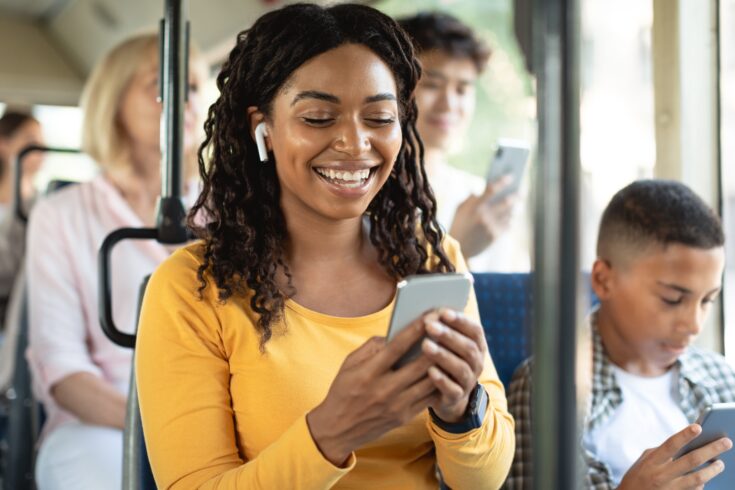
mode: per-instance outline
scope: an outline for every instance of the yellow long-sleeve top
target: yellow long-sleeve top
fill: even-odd
[[[446,483],[455,490],[500,487],[508,471],[514,450],[513,418],[508,413],[504,391],[489,356],[480,380],[490,397],[483,427],[464,434],[450,434],[434,426],[426,410],[409,423],[390,432],[354,452],[345,468],[336,467],[324,458],[310,435],[305,415],[323,400],[345,357],[374,335],[386,335],[393,303],[370,316],[343,318],[317,313],[290,300],[286,302],[283,324],[276,326],[263,354],[259,349],[259,336],[248,300],[234,297],[221,304],[212,279],[199,300],[197,270],[202,261],[202,244],[194,244],[176,252],[156,270],[148,287],[143,306],[136,355],[136,367],[142,419],[149,456],[158,487],[162,489],[418,489],[437,489],[434,466],[437,461]],[[444,247],[459,271],[467,269],[455,241],[448,239]],[[473,292],[465,313],[475,319],[479,316]]]

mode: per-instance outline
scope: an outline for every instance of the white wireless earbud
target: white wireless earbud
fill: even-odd
[[[268,161],[268,157],[267,148],[265,141],[266,130],[266,126],[265,122],[260,122],[255,129],[255,138],[256,144],[261,162],[264,163]]]

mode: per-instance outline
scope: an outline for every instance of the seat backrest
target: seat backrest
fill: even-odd
[[[531,273],[474,273],[474,286],[482,323],[490,353],[501,380],[507,389],[515,369],[532,354],[532,343],[533,277]],[[595,305],[598,301],[592,292],[588,273],[583,273],[580,288],[589,294],[590,306]]]
[[[12,373],[12,382],[7,394],[10,401],[8,417],[7,454],[4,459],[5,467],[3,472],[5,487],[19,490],[34,489],[33,463],[35,451],[35,444],[38,436],[42,418],[41,407],[33,397],[31,386],[31,376],[29,366],[25,359],[25,352],[28,345],[28,331],[27,308],[24,277],[20,277],[18,282],[20,286],[16,298],[18,309],[13,320],[17,324],[17,328],[13,356],[15,360],[15,367]]]
[[[61,180],[55,179],[57,180],[51,180],[48,184],[46,190],[46,194],[51,193],[61,189],[70,185],[76,184],[78,182],[74,181],[65,180]]]
[[[133,360],[131,371],[130,389],[128,395],[123,450],[123,490],[153,490],[157,489],[148,457],[143,430],[136,381],[135,364]],[[145,277],[139,289],[138,308],[138,315],[140,314],[140,310],[147,285],[151,275]]]
[[[532,276],[528,273],[474,273],[474,286],[481,318],[489,350],[500,379],[507,388],[514,371],[531,353],[531,336]]]

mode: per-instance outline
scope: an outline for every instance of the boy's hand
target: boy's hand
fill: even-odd
[[[510,225],[514,203],[517,198],[515,194],[510,195],[498,200],[492,200],[501,191],[512,183],[512,178],[507,175],[494,182],[488,183],[483,194],[479,196],[470,195],[457,209],[448,233],[459,242],[463,253],[467,257],[472,257],[479,254],[494,242],[501,235],[507,231]]]
[[[720,454],[732,448],[732,441],[727,438],[718,439],[677,459],[672,458],[688,443],[701,433],[701,426],[692,424],[669,438],[659,447],[646,450],[625,475],[617,490],[657,489],[678,490],[703,488],[706,483],[723,471],[724,463],[718,460],[695,472],[689,473],[701,465],[716,458]]]

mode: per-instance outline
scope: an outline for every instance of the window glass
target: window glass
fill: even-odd
[[[735,152],[735,138],[732,137],[735,132],[735,0],[720,0],[720,137],[723,221],[726,238],[726,260],[725,281],[723,293],[725,326],[725,337],[724,342],[725,354],[731,362],[735,362],[735,332],[732,327],[732,321],[728,321],[731,317],[735,317],[735,221]]]
[[[581,79],[580,110],[580,153],[582,169],[582,196],[581,217],[582,251],[580,263],[583,269],[589,269],[594,261],[597,230],[602,212],[614,193],[635,179],[652,177],[656,158],[655,140],[651,37],[653,17],[653,1],[627,0],[616,1],[614,9],[608,0],[585,0],[582,4],[582,26],[580,74]]]
[[[47,146],[51,147],[80,149],[81,142],[82,110],[77,107],[53,106],[39,105],[34,107],[33,114],[41,123]],[[98,171],[94,162],[88,156],[48,152],[45,157],[43,166],[36,175],[35,184],[38,189],[45,189],[51,180],[89,181]]]

